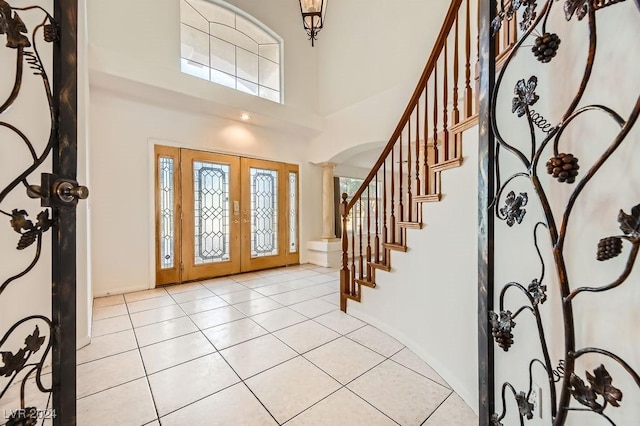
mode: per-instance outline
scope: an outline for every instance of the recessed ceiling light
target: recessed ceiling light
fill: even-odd
[[[247,121],[251,119],[250,115],[246,113],[242,113],[241,115],[241,119],[244,121]]]

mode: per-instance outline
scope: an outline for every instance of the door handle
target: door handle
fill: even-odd
[[[234,215],[237,216],[240,214],[240,210],[239,201],[235,200],[233,201]]]
[[[30,185],[27,189],[27,195],[31,198],[41,198],[41,206],[46,207],[62,207],[75,206],[79,200],[87,199],[89,195],[89,191],[87,187],[80,185],[74,180],[60,178],[56,175],[48,173],[41,173],[41,185]]]

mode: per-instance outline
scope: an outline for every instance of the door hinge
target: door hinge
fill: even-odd
[[[180,264],[180,270],[183,271],[184,271],[184,264],[182,261]]]

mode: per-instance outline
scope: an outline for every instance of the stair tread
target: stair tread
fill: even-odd
[[[401,251],[406,252],[407,250],[407,246],[403,244],[397,243],[383,243],[383,247],[387,248],[391,250]]]
[[[348,295],[345,295],[346,298],[354,301],[359,302],[361,301],[361,298],[359,294],[355,296],[346,294]]]
[[[372,268],[383,270],[389,272],[391,269],[390,265],[385,264],[381,263],[369,262],[369,266],[374,267]]]
[[[431,167],[431,171],[435,172],[439,172],[445,170],[461,166],[463,161],[462,157],[457,157],[457,158],[436,164],[432,166]]]
[[[362,279],[356,279],[355,282],[361,285],[363,285],[367,287],[374,288],[376,287],[376,283],[374,282]]]
[[[441,200],[442,195],[439,193],[437,194],[431,194],[416,196],[413,197],[413,201],[418,202],[437,202]]]
[[[397,225],[404,228],[415,229],[421,229],[423,225],[424,224],[420,221],[399,221],[401,222],[397,222]]]

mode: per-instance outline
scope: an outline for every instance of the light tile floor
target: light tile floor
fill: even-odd
[[[338,310],[338,271],[309,265],[290,267],[96,299],[94,305],[93,339],[90,345],[78,351],[78,424],[82,426],[123,425],[394,425],[468,426],[477,424],[477,418],[470,409],[427,364],[396,340],[371,326]]]

